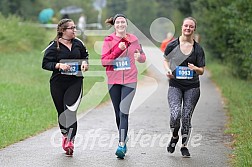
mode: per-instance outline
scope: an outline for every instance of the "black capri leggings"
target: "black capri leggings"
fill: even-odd
[[[124,142],[127,136],[128,128],[128,119],[130,107],[134,96],[136,91],[136,87],[137,83],[132,83],[128,84],[122,84],[124,85],[118,84],[110,84],[108,85],[109,91],[110,96],[112,101],[115,113],[117,127],[119,131],[119,142]]]
[[[58,113],[58,123],[60,128],[63,135],[67,135],[69,140],[74,140],[77,130],[77,110],[81,101],[82,95],[82,91],[83,79],[79,77],[80,78],[74,77],[76,76],[70,77],[66,77],[60,76],[62,77],[56,78],[50,82],[50,87],[51,95]]]

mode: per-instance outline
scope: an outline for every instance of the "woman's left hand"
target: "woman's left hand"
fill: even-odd
[[[193,70],[199,75],[203,75],[204,71],[204,67],[198,67],[193,64],[189,63],[188,62],[188,67],[192,70]]]
[[[193,64],[189,63],[188,62],[188,67],[192,70],[196,70],[197,67]]]
[[[136,61],[139,61],[140,57],[140,52],[137,48],[134,54],[134,57]]]
[[[87,62],[86,61],[82,61],[81,68],[82,71],[88,71],[89,66]]]

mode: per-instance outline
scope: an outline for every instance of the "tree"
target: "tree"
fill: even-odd
[[[196,0],[193,5],[194,10],[193,14],[198,20],[199,25],[200,23],[199,30],[203,36],[203,40],[212,55],[216,58],[221,60],[230,66],[232,71],[234,75],[238,76],[243,79],[252,80],[252,65],[252,54],[251,50],[252,42],[252,36],[250,32],[252,31],[251,21],[252,7],[251,3],[247,0],[238,1],[234,0]]]
[[[169,0],[171,1],[163,0],[156,0],[156,1],[158,5],[157,16],[160,17],[172,18],[172,17],[174,10],[174,5],[173,1]]]
[[[213,55],[217,58],[224,60],[225,54],[225,52],[223,52],[227,46],[228,45],[229,37],[232,36],[232,31],[225,29],[226,19],[225,21],[226,16],[223,12],[223,6],[225,6],[229,4],[230,0],[224,0],[220,2],[218,1],[220,0],[197,0],[192,5],[194,10],[193,13],[198,22],[198,30],[202,35],[202,40],[210,50],[212,54]]]
[[[252,5],[248,5],[250,4],[248,0],[245,0],[241,1],[235,1],[232,3],[226,8],[225,9],[225,14],[231,19],[226,19],[227,24],[225,28],[230,30],[233,32],[233,36],[230,37],[229,44],[232,47],[228,47],[227,53],[230,55],[228,59],[232,66],[232,70],[233,74],[240,77],[244,79],[251,80],[252,82],[252,54],[251,50],[252,42],[252,33],[251,35],[252,27],[251,23],[252,21],[251,15],[252,13]]]
[[[189,0],[174,0],[173,2],[174,6],[176,6],[178,10],[182,13],[183,16],[184,14],[184,17],[187,17],[192,15],[192,8],[191,4],[196,0],[187,1]]]
[[[119,0],[107,0],[107,11],[108,11],[107,15],[111,17],[113,17],[115,14],[120,13],[125,14],[125,13],[127,9],[127,0],[123,0],[117,1]]]
[[[150,37],[149,29],[152,22],[153,21],[157,18],[158,5],[156,1],[154,0],[149,0],[147,4],[146,1],[147,0],[138,0],[136,4],[136,1],[134,0],[128,0],[127,7],[126,16],[127,14],[128,19],[130,19],[133,24],[137,26],[137,28],[141,30],[147,37]]]
[[[40,4],[44,1],[40,0],[25,0],[21,1],[17,0],[3,0],[1,1],[0,2],[0,10],[2,14],[6,17],[9,15],[16,15],[23,18],[24,19],[32,20],[37,19],[37,15],[42,5]]]

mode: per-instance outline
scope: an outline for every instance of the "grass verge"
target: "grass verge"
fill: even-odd
[[[225,133],[231,134],[234,138],[233,146],[232,164],[233,166],[242,167],[252,166],[252,83],[250,82],[239,79],[232,76],[230,70],[222,64],[215,61],[211,61],[207,66],[209,70],[210,70],[212,74],[212,78],[216,84],[220,87],[222,94],[226,100],[228,113],[230,117],[230,120],[228,128]]]
[[[36,134],[54,126],[57,126],[57,113],[50,95],[49,86],[49,80],[51,75],[51,71],[46,71],[41,68],[41,65],[43,54],[39,53],[42,51],[33,51],[29,53],[0,54],[0,64],[1,68],[0,75],[2,79],[0,81],[0,128],[1,126],[0,134],[1,138],[0,143],[0,148],[2,148]],[[90,66],[90,74],[86,73],[87,75],[84,80],[84,96],[78,111],[85,111],[90,108],[97,106],[108,98],[107,91],[107,86],[104,79],[101,74],[105,74],[103,66]],[[100,57],[90,48],[90,56],[94,59]],[[99,76],[92,76],[92,72],[96,72],[99,71]]]

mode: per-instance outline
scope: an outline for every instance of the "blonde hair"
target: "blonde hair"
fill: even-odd
[[[196,31],[197,23],[196,19],[190,16],[191,17],[187,17],[183,19],[183,24],[185,20],[192,20],[195,24],[195,29]]]

